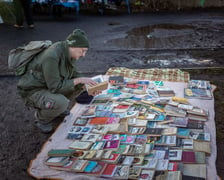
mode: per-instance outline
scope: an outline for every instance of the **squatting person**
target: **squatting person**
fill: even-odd
[[[34,58],[28,65],[26,73],[21,77],[17,85],[18,92],[24,101],[26,105],[32,107],[36,109],[35,114],[35,126],[39,128],[43,133],[47,133],[53,130],[52,124],[50,122],[56,117],[65,112],[68,108],[70,100],[72,95],[76,94],[75,92],[80,90],[84,83],[85,84],[92,86],[97,83],[90,78],[84,77],[78,77],[78,72],[77,74],[75,63],[80,57],[84,57],[87,52],[89,47],[89,43],[85,32],[79,29],[75,29],[66,39],[65,41],[60,41],[53,44],[48,48],[36,56]]]

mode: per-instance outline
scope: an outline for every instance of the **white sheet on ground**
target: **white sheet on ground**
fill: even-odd
[[[47,179],[59,179],[70,180],[77,179],[81,180],[81,179],[85,180],[90,179],[99,179],[101,178],[86,176],[82,175],[73,173],[74,172],[59,171],[51,169],[46,165],[44,163],[47,157],[47,154],[50,149],[57,148],[68,148],[72,141],[66,139],[67,133],[72,125],[75,118],[81,115],[84,105],[76,104],[71,111],[71,115],[67,116],[57,129],[49,139],[43,146],[41,150],[34,160],[32,160],[28,169],[29,174],[34,177],[38,179],[44,178]],[[200,107],[200,108],[209,110],[209,118],[205,125],[205,132],[211,132],[211,155],[206,159],[207,165],[207,180],[217,180],[216,161],[217,152],[216,139],[216,130],[214,118],[215,118],[214,105],[214,99],[210,100],[189,99],[189,102],[193,105]],[[187,83],[173,82],[164,82],[164,87],[169,87],[175,91],[177,97],[184,97],[184,87],[187,87]]]

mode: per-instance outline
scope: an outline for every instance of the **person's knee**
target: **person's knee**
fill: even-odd
[[[55,101],[55,108],[62,113],[63,112],[67,109],[69,105],[69,100],[64,96],[62,95],[58,97]]]

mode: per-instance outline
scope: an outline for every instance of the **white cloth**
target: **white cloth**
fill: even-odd
[[[51,169],[46,165],[44,163],[45,159],[46,161],[48,151],[53,148],[67,148],[73,141],[66,139],[67,134],[74,121],[75,118],[81,115],[82,111],[83,105],[77,104],[71,109],[71,115],[66,117],[57,129],[49,139],[43,146],[40,152],[35,159],[31,161],[28,171],[30,175],[36,178],[49,178],[69,180],[78,179],[101,179],[99,178],[93,177],[76,174],[72,172],[59,171]],[[209,110],[209,118],[207,122],[206,120],[205,127],[205,132],[211,133],[211,155],[206,159],[207,167],[207,180],[214,180],[218,179],[217,175],[216,166],[217,149],[216,142],[216,130],[214,118],[215,118],[214,105],[214,99],[210,100],[188,99],[192,105],[200,107],[200,108]],[[173,82],[164,82],[164,87],[169,87],[175,91],[177,97],[184,97],[184,87],[187,87],[187,83]]]

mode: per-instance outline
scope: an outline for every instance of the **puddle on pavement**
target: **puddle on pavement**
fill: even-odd
[[[187,41],[186,42],[187,39],[191,40],[191,37],[194,32],[194,26],[188,25],[166,24],[160,24],[158,25],[148,26],[137,28],[132,29],[131,31],[127,32],[127,36],[125,38],[121,38],[113,39],[107,42],[107,45],[112,46],[116,46],[122,48],[126,48],[130,49],[134,48],[141,48],[145,49],[152,48],[177,48],[186,47]]]
[[[172,49],[177,51],[183,49],[191,51],[194,49],[202,49],[202,51],[195,52],[193,56],[187,53],[180,58],[175,55],[171,56],[164,55],[161,59],[157,53],[155,57],[150,55],[146,58],[138,58],[134,60],[136,63],[148,65],[152,64],[164,66],[168,66],[171,64],[169,63],[185,65],[189,64],[199,66],[199,65],[208,66],[214,65],[211,59],[215,58],[211,56],[206,57],[207,60],[200,60],[205,58],[204,55],[209,48],[216,48],[224,46],[224,40],[219,32],[216,28],[212,28],[208,29],[209,23],[205,24],[195,23],[194,25],[190,24],[189,25],[169,24],[163,24],[134,28],[127,32],[125,37],[118,37],[107,41],[106,46],[112,49],[127,50],[142,50],[146,51],[150,49],[151,50],[159,50],[163,49],[164,51],[168,52]],[[219,27],[223,30],[223,25]]]
[[[131,58],[130,57],[130,61],[127,63],[134,64],[138,64],[143,67],[143,66],[156,67],[167,67],[165,68],[174,67],[185,67],[204,66],[210,66],[214,65],[214,62],[210,59],[196,59],[186,54],[179,56],[181,55],[163,54],[162,52],[162,55],[151,55],[138,58],[139,57]]]

